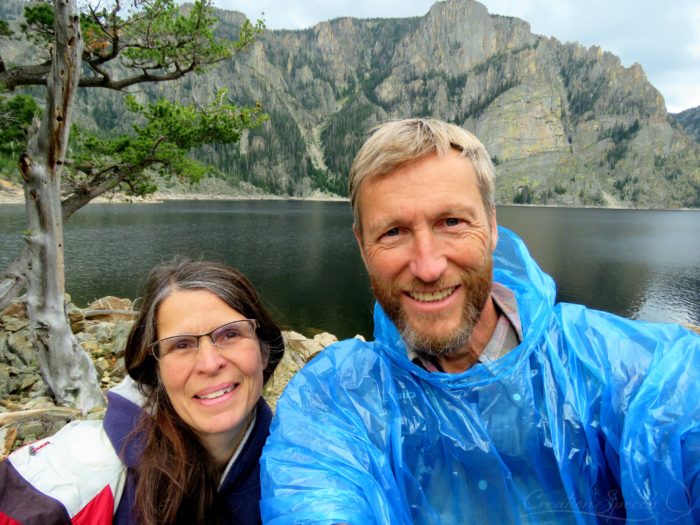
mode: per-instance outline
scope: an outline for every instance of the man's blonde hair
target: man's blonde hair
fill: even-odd
[[[490,156],[481,142],[472,134],[458,126],[430,118],[416,118],[389,122],[374,128],[356,156],[349,172],[349,191],[356,231],[361,234],[361,226],[359,208],[359,194],[362,184],[369,180],[392,173],[404,165],[435,152],[441,157],[453,149],[460,152],[462,156],[470,160],[475,172],[483,203],[490,221],[495,205],[495,172]]]

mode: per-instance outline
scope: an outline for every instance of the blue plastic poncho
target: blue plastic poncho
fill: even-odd
[[[502,227],[494,260],[494,278],[515,292],[523,329],[523,343],[491,365],[477,364],[462,374],[430,373],[410,362],[398,332],[378,306],[375,311],[375,343],[349,340],[330,346],[295,376],[280,399],[262,460],[262,512],[264,523],[438,524],[565,523],[700,523],[700,338],[678,326],[635,322],[573,304],[555,304],[555,283],[534,263],[520,239]]]

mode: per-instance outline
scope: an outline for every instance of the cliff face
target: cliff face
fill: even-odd
[[[700,142],[700,106],[688,109],[680,113],[672,115],[691,136],[695,137],[696,141]]]
[[[642,207],[700,206],[700,145],[668,116],[661,94],[648,82],[640,65],[624,68],[617,57],[596,47],[588,48],[532,34],[528,23],[515,18],[490,15],[484,6],[472,0],[437,1],[426,16],[401,19],[337,19],[300,31],[266,31],[249,51],[207,73],[175,83],[158,85],[142,96],[203,99],[216,88],[227,87],[234,98],[243,103],[261,101],[271,120],[264,126],[247,134],[238,146],[230,148],[211,147],[197,153],[200,158],[214,163],[230,178],[246,180],[275,193],[304,195],[316,188],[345,195],[347,170],[368,129],[383,121],[411,116],[434,116],[453,122],[475,133],[485,144],[497,165],[499,202]],[[83,123],[109,128],[123,125],[121,104],[118,95],[92,92],[81,95]],[[242,19],[240,14],[221,11],[219,32],[234,37]]]

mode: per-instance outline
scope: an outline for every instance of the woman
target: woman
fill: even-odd
[[[251,283],[235,269],[216,263],[178,260],[155,267],[147,276],[140,313],[127,340],[125,362],[129,377],[108,393],[109,404],[104,422],[84,421],[72,423],[52,437],[14,452],[0,467],[0,524],[5,517],[16,520],[9,523],[188,523],[259,523],[259,459],[269,428],[272,413],[260,393],[282,357],[285,348],[280,330],[264,309]]]

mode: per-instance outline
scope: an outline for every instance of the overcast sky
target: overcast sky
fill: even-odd
[[[576,0],[482,0],[491,14],[499,14],[521,18],[529,22],[534,33],[555,37],[563,42],[577,41],[587,46],[596,45],[619,56],[626,67],[640,62],[650,81],[663,94],[669,112],[677,112],[700,105],[700,0]],[[428,11],[433,2],[429,0],[215,0],[215,4],[223,8],[241,11],[251,18],[259,18],[262,12],[268,29],[297,29],[309,27],[321,21],[344,16],[363,18],[422,16]]]

